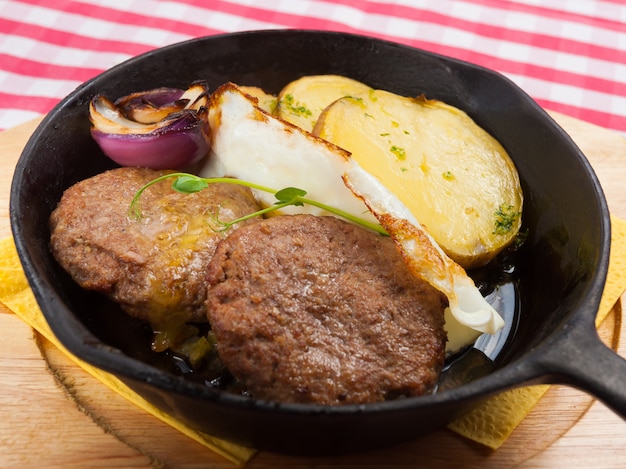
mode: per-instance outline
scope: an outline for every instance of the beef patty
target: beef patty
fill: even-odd
[[[227,235],[216,230],[215,216],[221,221],[230,221],[260,209],[248,188],[227,184],[212,184],[208,188],[193,194],[180,194],[171,188],[171,180],[162,181],[146,190],[140,199],[142,215],[139,219],[129,216],[129,208],[136,191],[150,181],[169,172],[140,168],[119,168],[95,176],[77,183],[66,191],[50,218],[52,252],[59,263],[84,288],[104,293],[120,304],[125,311],[132,315],[150,322],[157,328],[193,320],[206,321],[205,305],[206,295],[205,273],[218,241]]]
[[[334,405],[383,401],[405,396],[417,396],[433,390],[444,362],[446,337],[443,312],[447,302],[443,295],[410,272],[390,239],[333,217],[295,215],[272,217],[239,229],[219,244],[208,269],[207,315],[217,338],[219,358],[254,397],[275,401]]]

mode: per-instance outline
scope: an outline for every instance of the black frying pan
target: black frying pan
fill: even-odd
[[[87,362],[114,374],[153,404],[198,429],[256,447],[286,452],[319,453],[362,450],[404,441],[437,429],[496,393],[518,386],[542,383],[565,383],[587,390],[624,416],[626,412],[626,362],[601,343],[593,324],[607,273],[610,239],[610,218],[602,190],[587,160],[566,134],[529,97],[504,77],[482,68],[393,43],[347,34],[307,31],[261,31],[202,38],[144,54],[106,72],[74,91],[45,118],[26,146],[17,167],[11,193],[11,220],[20,258],[37,299],[55,334],[70,351]],[[476,380],[463,376],[464,360],[477,351],[473,349],[454,366],[462,382],[432,395],[361,406],[326,407],[269,403],[218,391],[184,378],[146,351],[146,330],[101,297],[78,289],[49,254],[47,220],[65,188],[112,166],[89,135],[88,102],[97,93],[114,98],[137,91],[166,86],[185,88],[195,79],[206,79],[212,89],[227,81],[278,92],[284,84],[303,75],[332,73],[349,76],[375,87],[413,96],[423,93],[463,109],[505,146],[518,168],[525,193],[524,226],[529,236],[514,261],[516,275],[509,281],[515,292],[508,332]],[[471,273],[480,278],[485,272]]]

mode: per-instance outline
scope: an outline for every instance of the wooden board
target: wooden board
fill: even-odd
[[[232,464],[130,404],[78,368],[44,339],[34,333],[9,311],[0,308],[0,467],[116,467],[135,468],[158,467],[200,467],[233,468]],[[500,450],[491,452],[444,429],[405,445],[371,453],[337,458],[295,458],[262,452],[251,461],[248,467],[405,467],[550,467],[620,467],[626,459],[624,440],[625,423],[604,406],[582,392],[563,386],[554,386]],[[554,115],[587,155],[601,180],[613,213],[626,219],[626,191],[622,189],[626,176],[626,139],[622,136],[561,115]],[[21,149],[38,121],[33,121],[0,134],[0,237],[9,235],[8,211],[9,189],[14,165]],[[626,347],[618,338],[624,327],[621,323],[621,309],[618,304],[601,330],[603,339],[625,357]]]

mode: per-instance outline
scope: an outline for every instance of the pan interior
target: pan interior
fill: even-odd
[[[452,387],[484,375],[524,356],[526,351],[543,341],[586,299],[606,250],[605,204],[594,175],[578,149],[536,104],[507,80],[487,70],[406,47],[356,36],[302,31],[267,31],[204,38],[151,52],[111,69],[78,89],[51,112],[28,143],[16,170],[11,200],[11,215],[15,238],[32,287],[53,330],[70,350],[100,366],[124,375],[148,367],[178,375],[187,374],[176,357],[152,354],[149,346],[151,335],[146,326],[122,313],[117,306],[95,294],[80,290],[52,259],[48,246],[48,217],[67,187],[113,166],[90,138],[87,102],[97,93],[113,97],[162,86],[185,88],[193,80],[206,79],[211,90],[228,80],[243,85],[257,85],[274,94],[292,79],[311,74],[342,74],[379,88],[405,95],[423,94],[461,108],[503,143],[518,168],[525,193],[524,227],[527,237],[519,251],[505,253],[495,264],[470,273],[507,317],[508,328],[496,338],[480,338],[476,347],[450,361],[442,383]]]

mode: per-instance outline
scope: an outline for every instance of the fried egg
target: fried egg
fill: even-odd
[[[272,115],[260,107],[256,98],[245,93],[235,84],[227,83],[216,90],[211,96],[208,113],[211,136],[211,153],[199,175],[203,177],[232,177],[278,190],[288,187],[295,187],[305,190],[308,198],[314,199],[358,217],[379,223],[393,239],[411,271],[447,296],[449,303],[445,316],[448,335],[447,352],[452,353],[472,343],[483,333],[494,334],[503,327],[504,321],[498,313],[483,297],[464,269],[448,257],[402,202],[377,179],[360,167],[347,151]],[[282,211],[289,214],[306,213],[317,215],[334,215],[317,207],[305,205],[285,207]],[[262,191],[255,191],[255,195],[261,204],[268,206],[277,202],[273,195]]]

